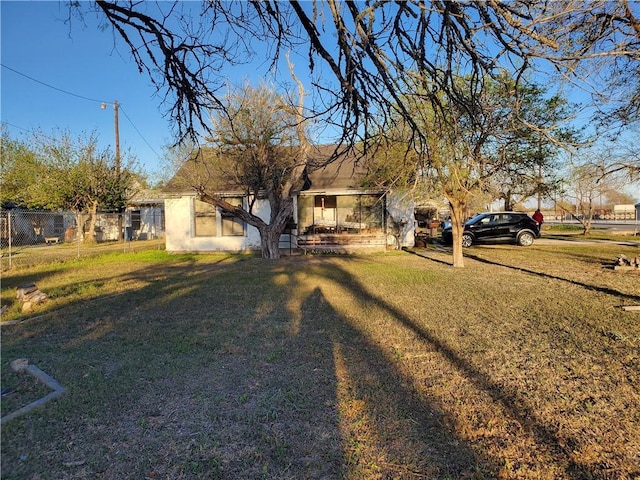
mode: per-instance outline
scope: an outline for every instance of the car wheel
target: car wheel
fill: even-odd
[[[463,233],[462,238],[462,247],[464,247],[466,248],[471,246],[473,242],[473,236],[467,233]]]
[[[523,246],[529,246],[533,244],[534,240],[534,235],[530,232],[526,231],[521,233],[518,237],[517,241],[518,245]]]

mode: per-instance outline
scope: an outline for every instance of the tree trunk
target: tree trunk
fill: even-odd
[[[507,211],[511,211],[512,207],[511,202],[511,197],[510,193],[506,193],[504,197],[504,210]]]
[[[261,240],[262,258],[269,259],[276,259],[280,258],[280,253],[279,244],[281,235],[284,229],[283,227],[277,227],[273,225],[266,225],[260,232]]]
[[[97,219],[97,208],[98,204],[97,200],[93,200],[89,214],[89,218],[88,223],[89,221],[88,229],[87,233],[85,237],[85,242],[90,243],[96,243],[97,241],[96,237],[95,230]]]
[[[588,209],[586,213],[583,210],[583,235],[587,235],[590,233],[593,216],[593,201],[591,197],[589,197],[588,205]]]
[[[464,268],[464,262],[462,242],[462,234],[464,230],[464,215],[465,203],[455,199],[449,199],[451,217],[452,231],[453,263],[453,267],[460,268]]]
[[[290,193],[291,189],[291,180],[286,182],[280,197],[273,195],[269,197],[269,202],[271,211],[269,224],[264,224],[259,229],[261,238],[262,258],[271,259],[275,259],[280,258],[280,250],[279,245],[281,236],[284,231],[288,221],[291,217],[293,213],[293,200]],[[295,180],[294,172],[291,179]],[[299,170],[300,177],[303,170]]]

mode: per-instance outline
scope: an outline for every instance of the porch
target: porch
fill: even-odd
[[[334,233],[317,233],[315,234],[299,235],[297,238],[297,247],[305,252],[312,250],[334,252],[353,252],[366,250],[367,251],[385,251],[387,242],[385,235],[381,233],[361,234],[352,235],[344,233],[340,234]]]

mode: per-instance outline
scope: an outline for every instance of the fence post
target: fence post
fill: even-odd
[[[8,229],[8,244],[9,264],[9,268],[13,267],[12,266],[12,234],[11,215],[11,211],[8,211],[8,216],[7,214],[8,219],[7,223]]]
[[[80,249],[81,231],[82,215],[79,211],[76,215],[76,231],[77,253],[77,258],[80,258]]]
[[[123,253],[127,253],[127,240],[131,241],[127,232],[127,222],[125,217],[125,213],[126,212],[122,211],[118,213],[118,224],[122,226],[119,230],[120,230],[119,236],[120,234],[123,239]]]

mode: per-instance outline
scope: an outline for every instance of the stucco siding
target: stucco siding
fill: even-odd
[[[166,250],[170,252],[239,252],[260,249],[260,238],[258,230],[247,224],[245,228],[245,236],[195,236],[194,227],[193,196],[184,196],[165,200],[165,210]],[[269,217],[269,205],[265,202],[257,202],[253,212],[267,221]]]

